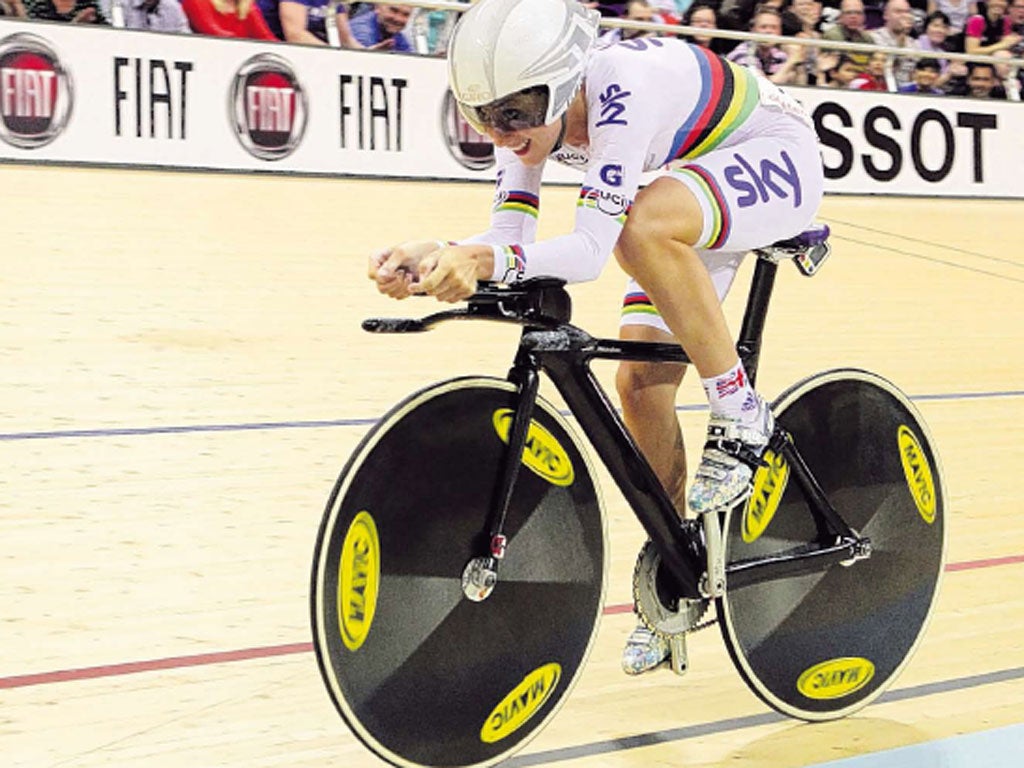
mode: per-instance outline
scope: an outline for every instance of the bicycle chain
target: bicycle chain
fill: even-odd
[[[675,610],[663,604],[658,596],[656,585],[660,556],[655,549],[652,542],[648,539],[641,548],[634,569],[632,586],[634,609],[643,624],[658,636],[667,640],[676,635],[699,631],[717,623],[717,617],[701,622],[710,607],[710,600],[704,598],[696,600],[680,598],[680,607]]]

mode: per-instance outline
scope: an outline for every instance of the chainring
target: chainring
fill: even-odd
[[[641,621],[653,632],[664,639],[698,630],[714,624],[714,620],[701,623],[710,606],[710,600],[681,598],[667,595],[665,589],[659,589],[660,555],[649,539],[644,543],[638,555],[633,574],[633,597],[636,611]]]

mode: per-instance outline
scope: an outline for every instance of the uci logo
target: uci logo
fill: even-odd
[[[577,205],[581,207],[594,208],[605,214],[614,217],[622,216],[628,213],[632,205],[632,201],[623,195],[615,192],[587,186],[583,186],[581,190]]]
[[[797,682],[797,689],[806,697],[817,700],[828,700],[841,698],[852,694],[866,686],[874,676],[875,666],[870,660],[858,657],[846,657],[831,660],[817,664],[801,674]]]
[[[480,732],[480,740],[486,743],[494,743],[509,736],[527,722],[541,707],[547,700],[555,689],[560,679],[561,667],[556,663],[549,663],[528,674],[492,711],[485,721]]]
[[[764,533],[774,516],[784,493],[788,481],[789,469],[784,457],[769,450],[765,452],[764,459],[769,466],[757,469],[752,493],[743,517],[741,534],[744,542],[753,543]]]
[[[936,517],[936,493],[932,473],[918,441],[912,431],[902,424],[898,430],[897,439],[902,466],[911,493],[919,513],[926,523],[933,524]]]
[[[524,447],[522,461],[535,474],[556,486],[570,486],[574,480],[574,470],[568,455],[551,433],[535,421],[531,420]],[[513,419],[514,411],[504,407],[494,412],[492,420],[495,431],[502,441],[508,445]]]
[[[782,166],[768,159],[762,159],[757,169],[739,153],[732,155],[737,164],[726,166],[724,170],[725,179],[732,188],[741,193],[736,204],[743,209],[760,203],[766,203],[773,197],[784,199],[792,197],[794,209],[800,207],[802,200],[802,188],[798,172],[787,152],[782,151],[780,157]]]
[[[357,514],[348,529],[342,547],[338,578],[337,608],[342,639],[349,651],[356,651],[362,646],[370,630],[375,613],[380,577],[380,548],[377,528],[371,515],[365,510]]]

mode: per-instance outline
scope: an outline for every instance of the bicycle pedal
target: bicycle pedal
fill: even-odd
[[[685,675],[689,668],[685,634],[672,635],[669,639],[670,652],[669,657],[669,664],[670,668],[674,674],[681,676]]]

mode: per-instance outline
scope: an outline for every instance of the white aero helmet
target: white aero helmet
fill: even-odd
[[[464,116],[479,129],[487,124],[507,131],[553,123],[565,112],[580,87],[586,60],[597,36],[600,13],[583,6],[578,0],[481,0],[461,16],[449,44],[448,57],[450,87]],[[542,98],[534,99],[532,114],[506,110],[504,121],[498,112],[482,108],[532,88]]]

